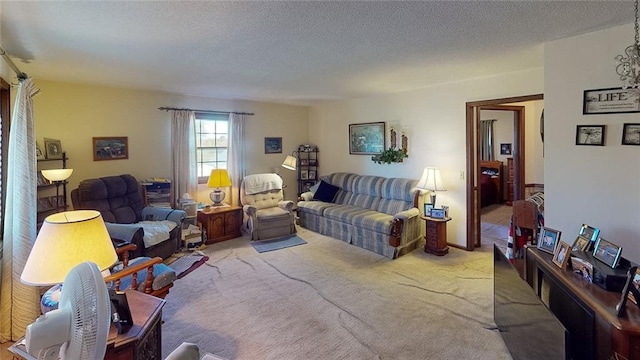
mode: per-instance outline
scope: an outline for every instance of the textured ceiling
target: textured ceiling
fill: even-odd
[[[0,3],[1,44],[21,70],[35,78],[159,90],[181,94],[302,104],[310,104],[325,100],[355,98],[414,89],[500,73],[505,73],[543,66],[543,42],[633,22],[632,1],[490,1],[359,2],[345,1],[256,2],[180,1],[146,2],[40,1],[4,1]]]

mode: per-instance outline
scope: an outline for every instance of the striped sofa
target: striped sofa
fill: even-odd
[[[342,240],[393,259],[416,248],[421,238],[419,211],[417,207],[419,192],[415,187],[417,181],[409,179],[361,175],[346,173],[333,173],[321,179],[340,188],[332,203],[313,200],[313,193],[309,192],[301,194],[302,201],[297,204],[298,209],[299,225],[316,232]]]

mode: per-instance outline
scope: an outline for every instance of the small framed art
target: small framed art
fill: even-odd
[[[510,143],[501,143],[500,146],[500,154],[503,155],[511,155],[512,153],[512,144]]]
[[[635,287],[636,290],[640,290],[640,271],[637,267],[636,270],[632,275],[631,283],[630,285]],[[638,304],[637,299],[633,296],[631,292],[628,292],[628,297],[633,303]]]
[[[625,123],[623,126],[622,145],[640,145],[640,123]]]
[[[433,208],[433,204],[429,203],[425,203],[424,206],[424,215],[427,216],[431,216],[431,211]]]
[[[303,180],[308,180],[309,178],[309,171],[307,170],[301,170],[300,173],[300,179]]]
[[[622,249],[623,248],[610,242],[600,237],[596,242],[593,254],[594,257],[607,265],[612,268],[616,267],[619,261]]]
[[[560,241],[558,245],[555,250],[553,260],[552,258],[553,263],[560,267],[560,268],[565,269],[569,258],[570,258],[571,249],[571,245],[570,245],[563,241]]]
[[[538,249],[551,254],[554,254],[557,245],[561,236],[561,231],[555,230],[547,227],[543,227],[540,233],[537,245]]]
[[[590,226],[586,224],[583,224],[580,229],[579,234],[581,236],[593,241],[597,240],[598,236],[599,236],[600,230],[594,227]]]
[[[572,251],[586,251],[588,248],[590,244],[591,240],[589,239],[579,235],[575,240],[572,246]]]
[[[265,154],[269,154],[282,153],[282,137],[266,137],[264,138],[265,148]]]
[[[93,161],[111,160],[128,159],[128,137],[93,137]]]
[[[44,142],[46,153],[46,158],[49,159],[61,159],[63,158],[63,154],[61,145],[61,141],[56,139],[44,138]]]
[[[576,145],[604,146],[605,132],[605,125],[577,125],[576,132]]]

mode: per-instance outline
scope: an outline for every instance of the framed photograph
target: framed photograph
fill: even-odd
[[[316,178],[316,171],[314,170],[309,170],[308,173],[308,179],[311,180],[315,180]]]
[[[94,161],[128,159],[128,137],[93,137],[93,155]]]
[[[36,141],[36,156],[37,160],[42,160],[46,159],[45,155],[41,149],[38,143]]]
[[[640,269],[636,268],[636,270],[632,277],[631,282],[631,286],[635,287],[636,290],[640,290]],[[637,299],[636,301],[635,295],[634,297],[630,291],[627,294],[628,297],[633,303],[638,304]]]
[[[587,261],[578,257],[573,257],[572,255],[571,260],[571,264],[574,272],[580,275],[589,282],[593,281],[592,275],[593,273],[593,265]]]
[[[300,179],[303,180],[308,180],[309,178],[309,171],[307,170],[301,170],[300,173]]]
[[[500,154],[503,155],[512,155],[512,144],[510,143],[501,143],[500,146]]]
[[[604,146],[605,132],[605,125],[577,125],[576,134],[576,145],[585,145],[600,146]]]
[[[609,267],[614,268],[617,266],[621,253],[622,247],[616,245],[600,237],[599,237],[596,242],[593,254],[594,258],[598,259],[609,266]]]
[[[43,176],[42,171],[38,171],[37,176],[37,186],[43,186],[50,185],[51,183],[50,181]]]
[[[317,159],[309,159],[309,166],[317,166]]]
[[[349,153],[357,155],[373,155],[378,154],[386,149],[385,122],[376,122],[374,123],[369,123],[349,124]]]
[[[44,138],[44,144],[46,153],[45,155],[47,159],[61,159],[63,158],[63,154],[61,145],[61,141],[56,139]]]
[[[608,88],[604,89],[586,90],[585,89],[583,97],[583,114],[587,115],[594,114],[631,113],[640,112],[640,107],[639,94],[632,89],[612,88]]]
[[[590,244],[591,240],[582,236],[579,235],[575,240],[572,246],[572,251],[587,251],[588,248]]]
[[[554,254],[557,245],[561,236],[561,231],[560,231],[546,227],[542,227],[537,244],[538,249],[551,254]]]
[[[282,137],[265,137],[265,154],[269,154],[282,153]]]
[[[432,208],[431,211],[431,217],[433,218],[440,219],[444,219],[446,214],[445,210],[440,208]]]
[[[640,123],[624,123],[623,128],[622,141],[622,145],[640,145]]]
[[[50,201],[50,198],[47,197],[37,198],[37,211],[40,212],[51,210],[55,205],[53,207]]]
[[[309,160],[307,159],[300,159],[300,166],[308,166],[309,164]]]
[[[590,226],[586,224],[583,224],[580,229],[579,234],[579,236],[585,237],[591,241],[595,242],[599,236],[600,230],[596,228]]]
[[[571,245],[570,245],[563,241],[560,241],[557,247],[552,260],[554,264],[558,266],[563,269],[565,269],[569,258],[570,258],[571,249]]]
[[[431,216],[431,211],[433,208],[433,204],[429,203],[425,203],[424,206],[424,216]]]

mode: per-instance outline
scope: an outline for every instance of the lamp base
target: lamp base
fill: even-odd
[[[212,206],[221,206],[223,205],[222,201],[223,201],[226,195],[225,193],[218,189],[213,191],[210,194],[210,198],[213,203]]]
[[[435,191],[432,191],[430,194],[430,201],[433,207],[435,208],[436,206],[435,207],[436,201],[436,195]]]

